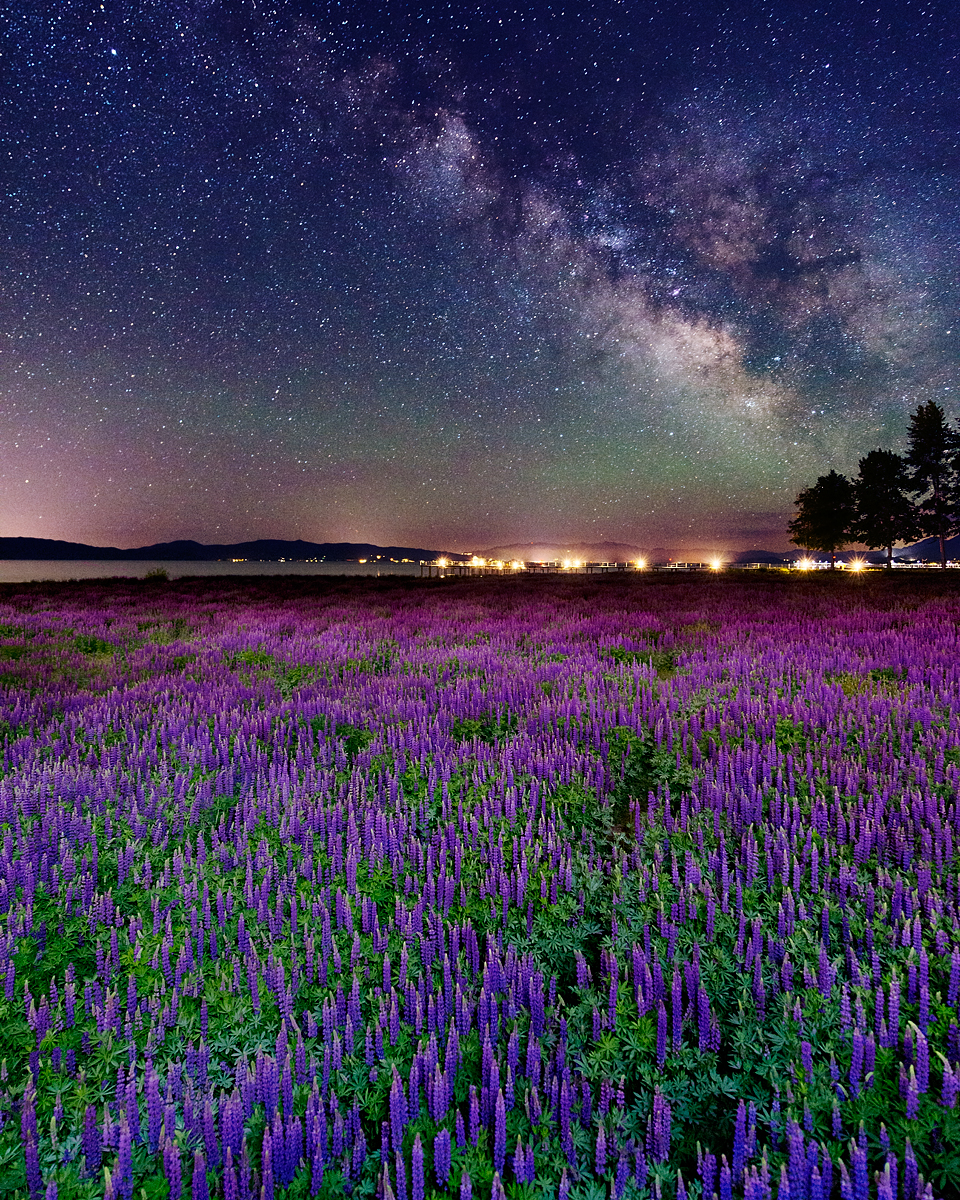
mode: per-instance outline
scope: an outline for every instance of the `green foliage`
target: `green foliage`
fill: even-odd
[[[667,788],[674,797],[689,789],[693,781],[693,774],[689,762],[663,744],[658,747],[650,736],[641,741],[634,741],[625,760],[623,775],[614,792],[618,812],[622,813],[633,798],[645,805],[649,793],[663,794]]]
[[[502,718],[495,714],[487,713],[477,718],[455,719],[451,727],[451,736],[458,741],[469,741],[476,739],[489,745],[508,735],[517,723],[507,718]]]
[[[82,653],[91,656],[99,656],[111,654],[116,650],[116,646],[109,642],[91,635],[80,635],[74,638],[74,647]]]
[[[358,755],[369,747],[375,739],[375,733],[371,730],[346,723],[336,725],[336,737],[343,739],[344,750],[349,761],[355,760]]]
[[[631,650],[621,647],[610,647],[603,653],[619,665],[641,664],[651,667],[660,679],[667,679],[677,670],[677,656],[674,652],[660,648],[654,648],[639,650]]]

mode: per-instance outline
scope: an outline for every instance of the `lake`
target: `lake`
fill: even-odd
[[[0,560],[0,582],[57,581],[116,577],[143,578],[150,570],[163,569],[172,579],[187,576],[210,577],[250,576],[254,575],[373,576],[397,575],[418,577],[420,570],[419,563],[334,562],[220,561],[183,561],[45,560]]]

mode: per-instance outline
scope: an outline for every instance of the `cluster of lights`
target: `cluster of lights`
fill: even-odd
[[[523,562],[516,560],[508,562],[499,559],[489,560],[474,554],[465,565],[472,568],[483,568],[488,567],[498,570],[510,569],[515,570],[521,570],[524,566]],[[432,565],[443,570],[451,565],[450,560],[445,557],[440,557]]]

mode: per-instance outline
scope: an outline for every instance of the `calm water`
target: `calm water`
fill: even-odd
[[[143,561],[131,562],[104,560],[0,560],[0,582],[20,582],[122,577],[143,578],[150,570],[161,568],[172,578],[187,576],[218,577],[262,575],[373,576],[391,575],[418,576],[421,570],[418,563],[379,563],[241,562]]]

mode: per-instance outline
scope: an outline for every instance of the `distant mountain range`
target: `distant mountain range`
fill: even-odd
[[[938,539],[931,537],[918,542],[908,547],[894,551],[894,558],[905,557],[926,560],[940,560],[940,548]],[[947,558],[955,560],[960,558],[960,535],[945,540]]]
[[[442,555],[452,561],[468,561],[471,554],[414,547],[383,546],[367,543],[314,543],[301,540],[262,539],[230,544],[205,545],[192,540],[178,540],[129,549],[96,546],[50,539],[19,537],[0,537],[0,560],[203,561],[297,561],[356,562],[362,559],[432,561]],[[570,559],[593,562],[630,562],[642,558],[651,563],[672,560],[709,561],[713,550],[645,547],[619,542],[557,544],[544,542],[516,543],[491,547],[481,552],[484,558],[527,561],[559,561]],[[790,562],[801,555],[800,551],[780,552],[750,550],[731,553],[719,552],[725,563],[763,563],[774,565]],[[932,537],[895,551],[895,557],[939,560],[939,543]],[[947,540],[948,558],[960,558],[960,536]],[[884,558],[882,552],[872,552],[863,556],[872,560]]]
[[[366,543],[315,543],[299,540],[261,539],[233,544],[204,545],[192,540],[179,540],[130,549],[91,546],[84,544],[48,539],[20,537],[2,537],[0,541],[0,559],[11,560],[204,561],[242,560],[255,561],[299,561],[354,562],[364,559],[431,561],[442,554],[455,561],[467,559],[469,555],[420,548],[392,546],[384,547]]]

